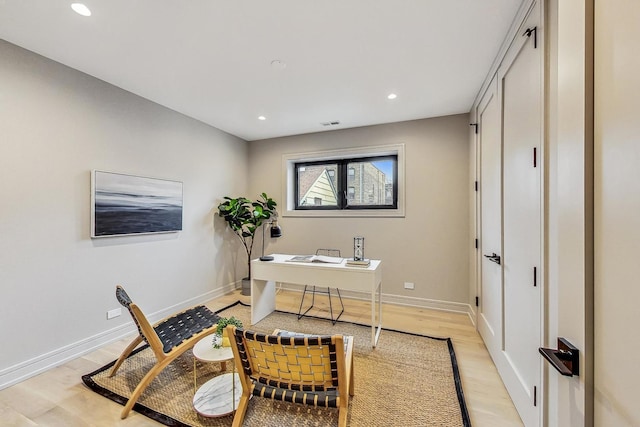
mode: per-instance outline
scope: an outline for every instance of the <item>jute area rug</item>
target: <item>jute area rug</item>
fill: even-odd
[[[460,381],[454,350],[450,339],[440,339],[383,329],[376,349],[371,347],[371,330],[369,326],[340,321],[333,326],[330,320],[306,317],[298,320],[295,314],[275,311],[250,329],[262,332],[271,332],[276,328],[312,334],[341,334],[354,336],[355,393],[350,402],[348,422],[350,426],[374,427],[407,426],[424,427],[428,426],[471,427]],[[177,359],[152,381],[133,409],[168,426],[231,426],[233,415],[216,418],[205,418],[196,413],[192,405],[194,390],[194,360],[190,350]],[[338,418],[337,410],[319,409],[254,397],[251,401],[243,425],[264,427],[303,426],[336,426]],[[107,377],[113,362],[83,377],[85,384],[98,393],[121,404],[125,403],[131,392],[154,363],[154,356],[149,348],[145,347],[127,359],[113,378]],[[221,372],[219,363],[202,363],[198,361],[195,366],[198,386]],[[250,308],[239,302],[218,312],[223,317],[234,316],[242,320],[246,328],[250,323]],[[227,369],[232,369],[232,363],[227,363]]]

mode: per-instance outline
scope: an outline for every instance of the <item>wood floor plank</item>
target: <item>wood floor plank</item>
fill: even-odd
[[[0,401],[0,419],[4,425],[16,427],[30,427],[37,426],[37,424],[19,412],[15,409]]]

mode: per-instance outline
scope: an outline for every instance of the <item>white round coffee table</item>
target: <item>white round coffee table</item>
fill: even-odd
[[[193,400],[193,405],[196,411],[201,415],[207,417],[219,417],[232,413],[238,405],[240,399],[242,388],[239,375],[235,373],[225,373],[211,379],[201,386],[195,393]],[[194,386],[196,382],[195,359],[205,362],[220,362],[223,370],[226,370],[226,361],[233,361],[233,352],[231,347],[222,347],[218,349],[214,348],[212,344],[213,336],[207,336],[198,341],[193,348],[194,362]]]

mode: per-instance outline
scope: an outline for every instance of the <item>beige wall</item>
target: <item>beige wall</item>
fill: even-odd
[[[548,17],[549,38],[548,149],[548,185],[547,295],[547,322],[545,347],[557,348],[557,337],[564,337],[580,350],[580,375],[570,378],[562,376],[546,362],[545,404],[547,408],[547,424],[551,426],[587,426],[591,417],[590,388],[593,381],[593,355],[590,348],[592,332],[587,321],[592,315],[590,307],[590,278],[587,273],[588,261],[586,247],[591,237],[586,228],[590,208],[587,197],[590,168],[585,161],[589,148],[586,131],[590,123],[586,113],[586,95],[585,88],[587,60],[585,54],[586,11],[582,0],[549,1]]]
[[[383,291],[387,299],[420,305],[429,300],[460,303],[459,309],[467,311],[469,300],[469,246],[472,242],[469,229],[469,191],[471,180],[469,172],[468,114],[437,118],[250,142],[249,156],[250,174],[249,186],[251,198],[264,191],[282,204],[282,155],[289,154],[404,143],[406,159],[406,216],[402,218],[310,218],[288,217],[280,219],[284,234],[282,238],[269,241],[268,252],[304,254],[315,252],[316,248],[328,247],[341,249],[344,256],[353,256],[353,236],[365,236],[365,257],[383,260]],[[404,282],[415,282],[415,290],[404,290]]]
[[[548,345],[554,346],[556,336],[565,336],[581,350],[580,376],[571,378],[561,377],[551,369],[548,376],[546,404],[548,416],[545,426],[640,426],[640,409],[637,404],[637,385],[640,379],[636,365],[640,348],[636,330],[640,319],[636,306],[640,295],[636,280],[640,275],[638,233],[640,226],[640,173],[637,166],[640,155],[636,124],[640,103],[638,98],[640,63],[634,49],[640,40],[640,3],[622,0],[556,0],[549,2],[550,54],[549,121],[549,240]],[[593,29],[589,22],[590,7],[595,4],[594,121],[589,115],[589,43]],[[593,127],[593,168],[591,164],[590,131]],[[593,261],[589,254],[592,243],[594,247]],[[594,222],[592,236],[589,221],[592,217]],[[592,208],[589,202],[592,190],[594,198]]]
[[[640,37],[640,2],[632,0],[595,0],[595,234],[595,395],[594,402],[596,426],[640,426],[640,407],[638,403],[638,385],[640,381],[640,372],[637,368],[640,352],[640,312],[637,305],[640,300],[640,167],[640,143],[638,139],[638,115],[640,111],[640,58],[637,53]]]
[[[5,349],[0,352],[0,388],[121,335],[131,326],[128,313],[107,322],[106,311],[119,307],[114,295],[115,285],[121,282],[149,315],[158,315],[212,296],[245,274],[244,261],[234,265],[234,257],[228,255],[232,240],[225,235],[224,224],[214,220],[213,209],[224,194],[246,191],[247,144],[239,139],[86,75],[0,40],[0,288],[0,321]],[[184,185],[183,232],[160,235],[90,239],[90,172],[95,169],[182,181]]]

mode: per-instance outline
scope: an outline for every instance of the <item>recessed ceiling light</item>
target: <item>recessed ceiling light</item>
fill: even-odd
[[[398,96],[394,93],[391,93],[386,97],[391,100],[393,99],[396,99],[397,97]]]
[[[286,68],[287,64],[285,62],[276,59],[276,60],[271,61],[271,67],[277,70],[283,70]]]
[[[262,115],[260,116],[258,116],[258,120],[264,121],[265,119],[266,121],[266,117]]]
[[[87,6],[81,3],[73,3],[72,5],[71,3],[71,8],[77,13],[83,16],[91,16],[91,12]]]

